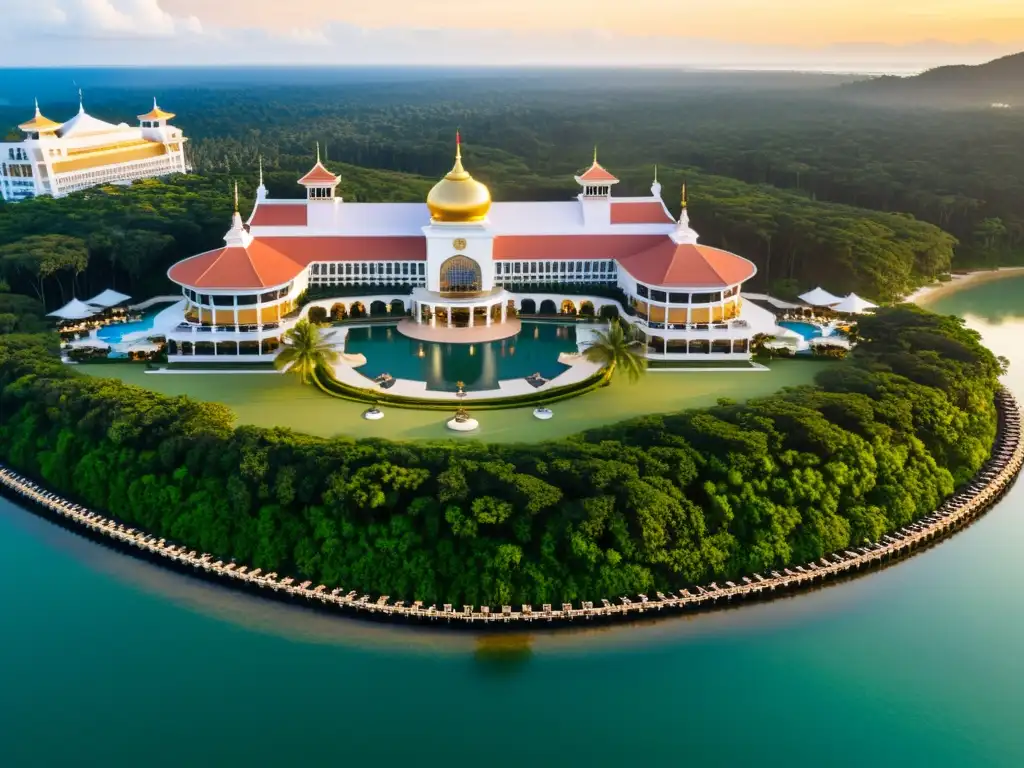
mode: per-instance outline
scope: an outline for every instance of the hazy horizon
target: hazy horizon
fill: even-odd
[[[901,0],[898,8],[889,0],[831,0],[826,8],[816,0],[781,0],[765,6],[745,0],[721,0],[712,6],[691,0],[518,0],[514,3],[482,2],[467,13],[463,4],[448,0],[391,0],[387,3],[362,5],[323,0],[297,0],[290,4],[258,0],[39,0],[5,9],[0,37],[0,67],[7,69],[42,63],[48,68],[116,66],[303,66],[664,67],[706,70],[787,71],[878,74],[911,74],[945,64],[975,64],[1024,50],[1024,5],[1006,0]]]

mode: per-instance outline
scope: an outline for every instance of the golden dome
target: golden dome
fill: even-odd
[[[485,219],[491,205],[491,197],[488,188],[483,184],[474,180],[463,167],[461,159],[461,142],[457,133],[457,147],[455,163],[451,171],[431,189],[427,197],[427,203],[433,222],[477,222]]]

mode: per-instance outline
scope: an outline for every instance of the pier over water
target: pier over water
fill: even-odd
[[[881,537],[878,541],[827,554],[818,560],[762,573],[751,573],[734,582],[712,583],[672,592],[610,597],[593,602],[511,606],[425,605],[420,601],[410,602],[319,584],[223,560],[129,526],[58,496],[6,467],[0,467],[0,488],[16,499],[31,502],[32,509],[70,529],[147,559],[236,587],[259,591],[264,595],[301,602],[326,610],[379,619],[419,622],[445,622],[454,626],[520,626],[534,621],[556,624],[627,619],[694,611],[780,596],[882,566],[910,555],[962,529],[996,503],[1015,482],[1024,464],[1024,447],[1020,433],[1020,409],[1011,393],[1000,389],[996,397],[1000,424],[991,457],[973,479],[931,514]]]

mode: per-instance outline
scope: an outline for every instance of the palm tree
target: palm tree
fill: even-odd
[[[640,352],[641,342],[630,337],[621,321],[615,320],[610,325],[607,332],[596,332],[595,339],[584,353],[587,360],[607,366],[613,373],[617,365],[621,366],[631,383],[635,383],[646,371],[647,361]]]
[[[320,328],[306,319],[301,319],[289,330],[284,335],[282,342],[282,349],[274,361],[275,367],[280,370],[286,369],[300,375],[303,383],[308,383],[310,376],[318,366],[335,363],[339,355],[330,342],[333,333],[322,334]]]

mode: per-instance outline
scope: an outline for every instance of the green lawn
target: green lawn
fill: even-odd
[[[783,387],[811,383],[816,372],[833,363],[821,361],[775,361],[770,372],[659,372],[647,374],[637,385],[618,378],[607,388],[551,406],[556,416],[548,422],[534,419],[531,408],[484,412],[477,415],[482,427],[471,435],[456,435],[444,427],[449,415],[442,413],[384,407],[385,418],[374,423],[360,418],[365,406],[331,398],[310,385],[304,387],[294,376],[274,374],[147,374],[141,365],[80,365],[75,368],[83,374],[115,378],[169,395],[188,395],[197,399],[221,402],[235,411],[240,422],[266,427],[281,426],[325,437],[343,435],[400,439],[474,438],[497,442],[530,442],[562,437],[587,429],[650,413],[667,412],[710,405],[723,396],[738,400],[769,394]]]

